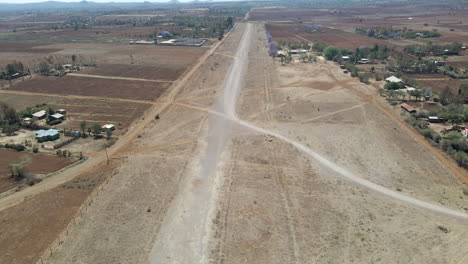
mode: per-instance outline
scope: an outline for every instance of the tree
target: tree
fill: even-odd
[[[43,62],[39,64],[39,71],[41,74],[45,74],[49,73],[50,69],[50,65],[47,63]]]
[[[468,102],[468,83],[464,83],[462,84],[461,84],[458,90],[458,94],[459,100],[463,103],[464,103]]]
[[[307,54],[301,54],[299,58],[301,62],[302,61],[304,64],[308,59],[308,58]]]
[[[442,105],[446,105],[451,104],[454,100],[454,96],[450,90],[449,86],[448,88],[447,86],[440,94],[439,98]]]
[[[31,161],[31,159],[29,158],[21,158],[21,159],[14,161],[13,162],[9,164],[9,166],[11,177],[17,181],[19,181],[23,179],[27,176],[27,173],[26,168]]]
[[[88,123],[84,120],[80,121],[80,127],[82,131],[82,137],[85,137],[85,131],[87,124]]]
[[[107,129],[106,132],[106,136],[107,140],[110,140],[112,137],[112,130],[111,129]]]
[[[91,128],[91,129],[93,133],[94,137],[99,137],[100,133],[101,135],[102,130],[100,125],[96,123],[94,123],[92,127]]]
[[[420,89],[414,89],[416,90],[409,91],[410,98],[411,96],[415,97],[415,101],[419,101],[419,98],[423,97],[422,96],[422,90]]]
[[[385,84],[384,87],[385,89],[390,90],[397,90],[401,88],[400,84],[395,82],[389,82]]]
[[[329,46],[324,49],[324,56],[325,56],[327,60],[332,60],[336,58],[336,57],[340,55],[340,51],[337,47],[333,46]]]
[[[314,42],[314,43],[312,47],[314,51],[322,52],[327,46],[325,43],[318,42]]]

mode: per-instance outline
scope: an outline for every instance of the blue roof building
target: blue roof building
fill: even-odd
[[[40,142],[49,141],[53,141],[59,138],[60,136],[60,134],[58,130],[54,129],[50,129],[48,130],[40,130],[36,131],[35,136],[39,143]]]

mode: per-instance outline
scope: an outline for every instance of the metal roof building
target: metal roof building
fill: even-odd
[[[48,141],[52,141],[58,139],[60,136],[60,134],[58,130],[54,129],[50,129],[48,130],[40,130],[36,131],[35,135],[36,139],[40,142]]]

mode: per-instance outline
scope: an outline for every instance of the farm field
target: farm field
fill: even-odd
[[[63,77],[37,77],[27,81],[18,83],[11,88],[11,90],[28,92],[49,94],[68,95],[91,96],[97,97],[114,98],[138,100],[154,100],[164,93],[171,83],[165,82],[159,82],[161,83],[138,81],[116,80],[97,78],[93,78],[69,76]]]
[[[18,4],[16,15],[0,10],[0,119],[0,142],[13,142],[28,145],[25,153],[0,148],[0,264],[108,263],[209,264],[401,263],[468,264],[468,152],[466,139],[468,90],[465,65],[468,55],[466,48],[450,41],[467,41],[468,5],[450,0],[446,2],[336,1],[231,2],[146,3],[46,2],[25,10]],[[29,170],[43,180],[31,186],[20,185],[8,179],[8,164],[26,156],[32,159]],[[179,37],[204,38],[211,47],[185,47],[127,44],[131,40],[165,40]],[[59,140],[52,134],[42,144],[35,141],[35,131],[50,128],[61,130]],[[426,38],[437,34],[407,34],[413,30],[439,31],[440,38]],[[32,148],[27,139],[40,146],[39,154],[31,154]],[[65,150],[81,160],[67,159],[60,157]],[[319,41],[336,47],[311,44]]]
[[[0,149],[0,156],[2,157],[0,160],[0,193],[10,189],[18,185],[14,180],[9,178],[10,176],[9,164],[20,159],[30,159],[30,162],[28,166],[26,166],[27,171],[34,174],[46,174],[54,172],[65,167],[73,162],[71,158],[58,157],[54,155],[40,154],[35,154],[15,151],[15,150]]]
[[[124,130],[136,119],[141,116],[144,111],[149,108],[151,104],[143,102],[128,102],[103,98],[71,98],[67,96],[60,97],[52,95],[18,94],[2,93],[0,90],[0,94],[6,101],[11,102],[11,106],[15,108],[19,111],[28,106],[32,106],[45,103],[53,109],[61,109],[63,108],[67,110],[67,119],[59,127],[76,129],[80,130],[79,122],[83,120],[87,121],[91,125],[97,123],[101,124],[105,123],[120,124],[117,128]]]
[[[326,28],[321,32],[314,32],[310,33],[304,32],[304,26],[299,24],[271,24],[269,23],[265,25],[267,32],[271,33],[273,41],[296,41],[301,42],[306,41],[313,42],[317,41],[322,42],[328,45],[333,45],[342,48],[353,50],[360,46],[372,47],[375,44],[383,46],[384,45],[390,46],[392,45],[388,42],[353,33],[351,33],[336,29]],[[295,31],[296,27],[298,30],[297,34]]]

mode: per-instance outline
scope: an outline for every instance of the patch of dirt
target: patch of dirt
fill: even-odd
[[[73,159],[67,158],[59,157],[55,155],[43,154],[36,154],[25,152],[20,152],[13,150],[4,149],[0,149],[0,193],[12,188],[18,185],[14,180],[10,178],[10,174],[9,165],[10,164],[21,159],[26,159],[31,160],[29,164],[26,168],[28,172],[35,174],[46,174],[54,172],[69,165],[75,161]]]

